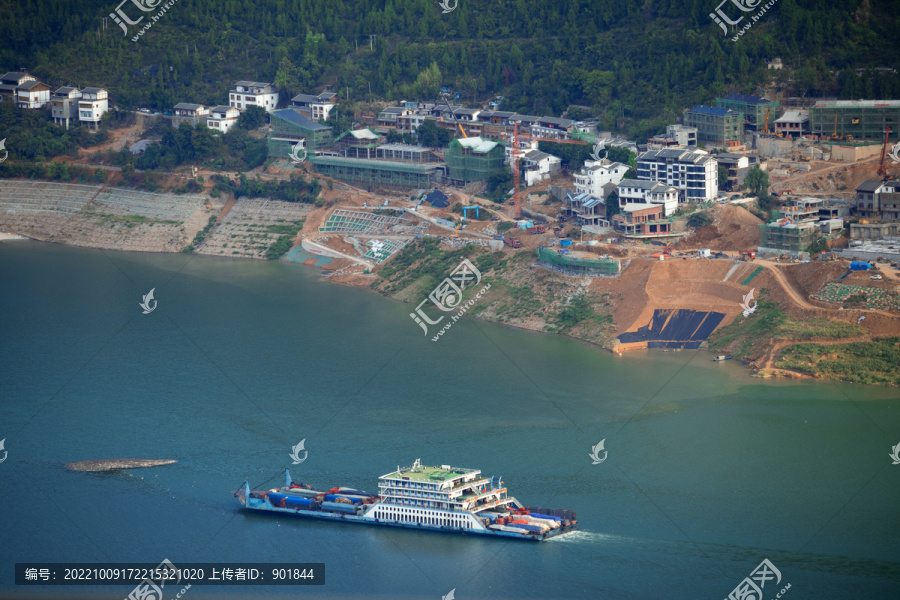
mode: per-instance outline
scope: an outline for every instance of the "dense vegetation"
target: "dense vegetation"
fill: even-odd
[[[841,339],[862,335],[866,332],[856,324],[825,319],[815,319],[801,320],[792,318],[783,311],[778,304],[765,298],[769,292],[764,288],[761,292],[755,312],[747,317],[739,316],[727,326],[719,329],[710,337],[709,345],[712,350],[729,349],[736,358],[750,358],[769,348],[772,342],[783,340],[799,342],[816,339]]]
[[[273,200],[322,204],[318,196],[321,189],[318,180],[307,181],[304,177],[297,177],[293,176],[288,180],[263,180],[258,176],[254,179],[248,179],[243,173],[236,179],[216,175],[210,179],[215,182],[215,190],[227,193],[233,193],[236,199],[241,197],[258,198],[265,197]]]
[[[32,161],[42,161],[61,155],[77,156],[80,148],[86,148],[104,143],[108,140],[108,134],[105,130],[92,134],[87,128],[80,126],[72,126],[68,129],[53,125],[50,119],[50,106],[37,110],[23,110],[16,108],[12,102],[0,102],[0,139],[5,139],[5,148],[13,159],[22,159]]]
[[[223,136],[204,126],[193,127],[184,122],[176,129],[162,121],[148,136],[159,135],[161,139],[160,143],[149,145],[143,153],[133,160],[133,166],[138,169],[156,169],[171,170],[180,165],[188,163],[218,170],[250,170],[263,164],[267,156],[267,147],[266,140],[252,137],[243,128],[233,128]]]
[[[855,342],[838,347],[811,343],[799,344],[785,349],[778,364],[780,368],[790,369],[816,376],[826,376],[857,383],[900,385],[900,337],[889,338],[877,338],[870,342]]]
[[[434,98],[443,84],[459,94],[459,101],[483,101],[502,94],[502,109],[558,116],[571,105],[584,106],[572,114],[598,116],[604,129],[618,129],[638,138],[658,133],[687,107],[726,92],[760,93],[769,75],[764,60],[780,56],[787,68],[777,75],[798,95],[836,95],[843,98],[900,97],[900,76],[874,67],[895,67],[900,37],[896,4],[887,0],[781,0],[735,43],[708,17],[718,3],[714,0],[641,2],[637,0],[554,1],[520,0],[460,1],[457,10],[443,15],[436,0],[229,0],[213,3],[197,0],[179,0],[136,42],[130,41],[138,25],[127,35],[109,18],[104,32],[101,24],[117,4],[108,0],[83,0],[76,9],[61,0],[26,3],[5,0],[0,17],[4,43],[0,51],[0,61],[8,70],[25,66],[50,84],[101,85],[110,88],[115,102],[124,109],[146,106],[169,112],[179,100],[222,105],[233,82],[240,79],[273,81],[283,88],[285,98],[331,84],[344,104],[382,98],[390,100]],[[141,13],[129,2],[122,8],[134,20]]]

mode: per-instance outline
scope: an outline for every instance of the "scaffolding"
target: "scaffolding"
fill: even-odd
[[[451,141],[445,156],[450,179],[461,182],[485,181],[493,174],[503,170],[505,165],[505,148],[501,144],[475,137],[473,138],[455,139]]]
[[[405,189],[430,188],[441,182],[442,174],[440,167],[432,164],[418,164],[377,160],[370,160],[339,157],[318,156],[309,159],[318,173],[365,188],[370,191],[379,188],[400,188]]]
[[[368,249],[365,253],[364,257],[374,261],[376,264],[380,264],[385,260],[403,248],[409,243],[410,239],[373,239],[366,242]]]
[[[318,228],[320,233],[358,234],[381,235],[389,228],[401,223],[401,217],[392,217],[365,212],[340,209],[335,209],[327,220],[324,226]]]
[[[748,95],[734,94],[730,94],[722,98],[716,98],[716,106],[728,109],[744,115],[745,123],[750,126],[759,129],[764,121],[767,108],[770,110],[770,122],[774,122],[776,110],[779,105],[779,101],[770,101],[764,98]]]
[[[537,251],[538,265],[569,275],[587,277],[611,277],[618,276],[622,270],[621,262],[616,259],[606,259],[600,258],[596,259],[582,258],[568,254],[560,254],[559,252],[540,245]]]
[[[697,128],[697,139],[719,145],[724,145],[732,141],[742,141],[744,117],[743,113],[735,112],[723,107],[696,106],[684,113],[684,125]]]
[[[813,224],[805,223],[799,225],[782,225],[778,223],[760,224],[760,233],[759,252],[769,250],[776,252],[780,251],[789,252],[800,252],[807,251],[810,245],[814,243],[816,237],[817,229]]]
[[[897,139],[898,131],[897,124],[900,120],[900,100],[860,100],[826,101],[817,103],[809,109],[810,132],[819,136],[845,138],[851,135],[853,139],[875,140],[883,141],[886,127],[891,127],[893,139]]]

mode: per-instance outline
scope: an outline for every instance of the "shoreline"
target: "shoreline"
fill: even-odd
[[[754,367],[753,360],[740,359],[739,361],[751,377],[765,379],[836,381],[846,383],[853,383],[838,378],[820,377],[802,372],[763,366]],[[466,315],[471,319],[529,332],[558,335],[584,343],[618,357],[622,357],[631,352],[627,349],[622,351],[617,349],[620,344],[616,347],[610,348],[596,342],[572,334],[555,331],[551,332],[520,325],[491,320],[486,318]],[[27,240],[42,243],[49,243],[67,247],[142,253],[165,254],[177,254],[184,253],[179,251],[123,249],[94,246],[81,246],[58,241],[41,240],[18,234],[0,232],[0,244],[4,241]],[[369,286],[360,286],[341,281],[330,281],[331,278],[320,276],[320,278],[345,287],[360,288],[364,287],[378,295],[405,304],[411,304],[391,294],[386,294]],[[265,261],[265,259],[248,256],[223,256],[199,254],[199,256],[207,256],[211,258],[228,258],[234,260]],[[715,353],[707,347],[697,348],[697,351],[705,351],[709,356]],[[299,263],[291,263],[303,267],[316,267]],[[635,348],[632,350],[651,350],[651,348]],[[807,343],[817,343],[814,339]],[[665,350],[678,352],[682,350]],[[898,384],[890,384],[893,388]]]

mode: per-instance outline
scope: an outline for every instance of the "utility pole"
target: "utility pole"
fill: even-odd
[[[371,34],[369,35],[370,39],[370,50],[373,50],[373,43],[376,36],[375,34]]]

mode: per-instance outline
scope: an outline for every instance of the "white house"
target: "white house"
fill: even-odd
[[[210,112],[208,108],[203,105],[190,103],[177,103],[174,108],[174,113],[172,117],[172,126],[178,128],[182,122],[195,126],[209,118]]]
[[[525,171],[525,176],[524,180],[526,186],[531,186],[539,181],[549,179],[551,173],[559,171],[561,167],[561,159],[555,156],[536,150],[532,150],[523,155],[520,160],[520,164]]]
[[[300,114],[314,121],[327,120],[330,113],[337,105],[337,94],[330,92],[323,92],[317,95],[299,94],[292,98],[292,104]]]
[[[678,189],[662,183],[635,179],[624,179],[619,182],[616,190],[621,208],[629,204],[653,204],[664,205],[664,215],[669,216],[678,210]]]
[[[25,81],[18,86],[16,90],[17,98],[17,107],[25,109],[35,109],[40,108],[50,102],[50,87],[42,82],[36,81]]]
[[[0,100],[6,101],[17,102],[17,90],[20,85],[30,81],[38,81],[35,77],[27,73],[21,72],[9,72],[0,77]]]
[[[277,107],[279,96],[274,84],[248,81],[239,81],[235,83],[235,88],[229,92],[229,105],[242,111],[251,106],[259,106],[270,112]]]
[[[526,154],[531,151],[536,151],[538,148],[538,140],[528,140],[520,139],[518,142],[518,146],[519,150],[518,155],[521,164]],[[511,139],[509,144],[505,146],[505,161],[507,165],[512,166],[513,164],[513,143]]]
[[[101,88],[90,87],[82,89],[81,96],[78,102],[79,119],[82,124],[94,129],[98,129],[102,117],[108,110],[108,90]]]
[[[207,127],[221,132],[226,134],[237,122],[240,115],[240,111],[234,107],[220,105],[210,109],[210,115],[206,120]]]
[[[80,90],[75,87],[64,86],[56,90],[51,99],[51,119],[54,124],[68,128],[73,121],[77,121],[79,116],[78,102],[82,95]]]
[[[637,173],[638,179],[663,183],[678,189],[680,202],[702,202],[715,199],[718,195],[718,161],[703,150],[662,149],[645,152],[637,157]]]
[[[775,121],[775,133],[795,137],[799,137],[809,132],[809,114],[805,111],[788,111]]]
[[[578,193],[586,193],[596,197],[602,197],[602,188],[609,183],[618,184],[624,177],[629,167],[622,163],[605,160],[597,161],[585,161],[584,166],[575,176],[575,186]]]

